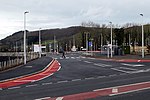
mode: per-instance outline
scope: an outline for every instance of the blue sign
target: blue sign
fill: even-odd
[[[89,46],[92,46],[92,42],[89,42]]]

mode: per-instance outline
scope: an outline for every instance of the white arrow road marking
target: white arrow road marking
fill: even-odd
[[[63,100],[64,97],[59,97],[55,100]]]

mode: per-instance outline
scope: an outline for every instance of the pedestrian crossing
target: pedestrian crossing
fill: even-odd
[[[60,57],[52,57],[57,60],[60,59],[77,59],[86,58],[84,57],[68,57],[64,58]]]

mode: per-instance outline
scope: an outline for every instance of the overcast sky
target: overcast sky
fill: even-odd
[[[40,28],[44,29],[61,28],[69,27],[70,26],[81,25],[82,22],[87,21],[92,21],[96,23],[103,24],[108,24],[111,20],[114,24],[118,24],[121,25],[127,23],[139,23],[141,22],[141,18],[139,14],[142,13],[144,14],[144,22],[149,23],[150,21],[150,0],[0,0],[0,39],[12,34],[13,33],[24,29],[23,23],[24,21],[24,16],[23,16],[25,11],[29,11],[30,12],[26,15],[27,25],[27,30],[32,31],[36,30]]]

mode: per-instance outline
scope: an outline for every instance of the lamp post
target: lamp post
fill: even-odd
[[[39,58],[41,58],[41,28],[39,28]]]
[[[24,64],[26,64],[26,14],[30,12],[27,11],[25,12],[24,13]]]
[[[112,54],[112,45],[113,47],[112,38],[112,22],[109,22],[111,27],[111,59],[113,55]]]
[[[86,51],[88,51],[88,34],[90,33],[86,32],[85,31],[86,39]]]
[[[144,58],[144,32],[143,21],[142,24],[142,58]],[[143,14],[140,14],[140,15],[142,18],[143,20]]]

